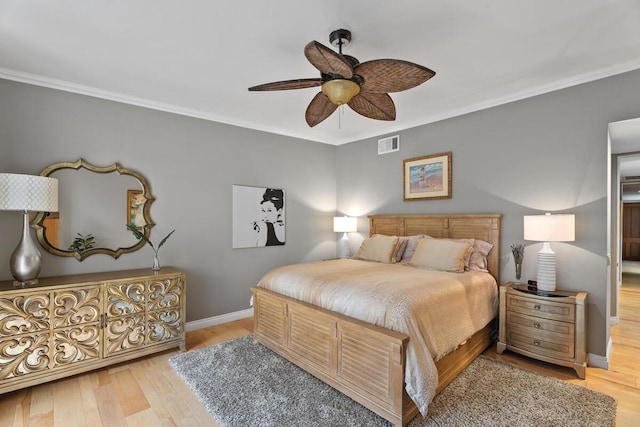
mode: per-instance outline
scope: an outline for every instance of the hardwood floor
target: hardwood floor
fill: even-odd
[[[578,379],[573,369],[561,367],[538,361],[507,351],[501,355],[497,354],[493,345],[483,353],[490,357],[508,362],[523,367],[610,395],[618,401],[616,422],[616,426],[637,426],[640,418],[640,288],[622,286],[620,293],[620,323],[611,327],[611,335],[613,343],[608,370],[597,368],[587,367],[586,380]]]
[[[178,352],[175,350],[22,390],[0,396],[0,426],[62,426],[66,427],[85,426],[219,426],[212,418],[169,365],[167,359]],[[622,287],[620,298],[620,323],[612,327],[613,346],[609,370],[588,367],[586,380],[579,380],[573,370],[536,361],[507,351],[502,355],[496,354],[494,345],[485,351],[485,355],[536,371],[613,396],[618,401],[617,426],[637,426],[640,415],[640,289]],[[189,350],[211,345],[248,334],[252,331],[252,318],[232,322],[187,333],[187,346]]]

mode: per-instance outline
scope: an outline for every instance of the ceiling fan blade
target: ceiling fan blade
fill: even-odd
[[[323,81],[321,78],[311,78],[307,79],[299,79],[293,80],[281,81],[259,85],[248,88],[249,91],[267,91],[282,90],[299,89],[319,86],[322,85]]]
[[[306,57],[313,66],[323,73],[331,75],[337,75],[349,80],[353,75],[353,69],[348,60],[341,55],[316,41],[312,41],[305,46],[304,53]]]
[[[395,106],[390,96],[385,93],[373,93],[359,92],[361,93],[352,98],[348,104],[353,110],[359,114],[372,119],[391,121],[395,120],[396,116]]]
[[[323,121],[335,111],[338,105],[332,103],[324,93],[319,92],[310,103],[306,111],[305,116],[306,121],[309,126],[313,127]]]
[[[390,59],[383,59],[364,62],[355,67],[354,72],[364,78],[364,82],[361,86],[362,92],[379,93],[398,92],[412,88],[423,83],[435,75],[435,72],[425,67],[406,61]]]

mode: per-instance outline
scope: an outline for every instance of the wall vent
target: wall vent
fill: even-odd
[[[392,136],[378,140],[378,155],[385,154],[397,151],[399,151],[399,135]]]

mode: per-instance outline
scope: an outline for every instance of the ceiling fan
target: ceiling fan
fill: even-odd
[[[321,72],[320,78],[312,78],[281,81],[250,87],[248,91],[265,91],[299,89],[321,86],[322,91],[317,94],[310,103],[305,114],[306,123],[311,127],[320,123],[333,113],[339,105],[346,104],[359,114],[372,119],[392,121],[396,118],[395,106],[388,92],[398,92],[418,86],[434,76],[435,72],[425,67],[407,61],[391,59],[382,59],[369,61],[362,63],[352,56],[342,54],[342,47],[351,42],[351,31],[340,29],[330,33],[330,43],[339,48],[337,53],[316,41],[312,41],[305,46],[304,53],[309,62]]]

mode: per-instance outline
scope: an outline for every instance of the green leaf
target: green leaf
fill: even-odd
[[[158,251],[161,248],[168,239],[175,231],[175,229],[174,229],[165,237],[161,241],[159,245],[158,246]]]
[[[133,223],[131,224],[127,224],[126,226],[134,235],[138,240],[143,240],[151,246],[154,250],[155,252],[155,249],[152,243],[147,237],[146,235],[137,230],[134,224]]]
[[[147,236],[136,229],[133,223],[125,225],[134,235],[138,240],[142,240],[149,244],[154,251],[157,256],[159,250],[164,244],[167,240],[175,231],[175,229],[171,231],[168,235],[164,237],[156,249],[153,244]]]

